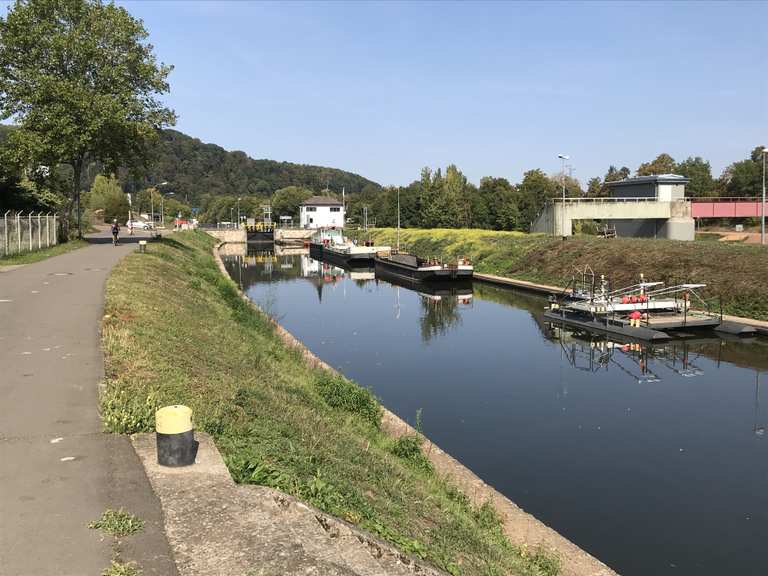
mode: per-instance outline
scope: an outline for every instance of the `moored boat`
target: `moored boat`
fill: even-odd
[[[366,242],[362,246],[350,241],[343,236],[342,229],[320,229],[313,237],[309,246],[310,254],[312,258],[323,260],[343,267],[350,268],[368,267],[373,265],[375,254],[388,254],[392,251],[389,246],[376,246]]]
[[[423,259],[411,254],[391,252],[387,254],[377,254],[374,259],[374,266],[377,275],[392,275],[403,279],[424,282],[440,282],[472,279],[473,275],[473,267],[469,260],[461,258],[454,263],[444,263],[437,259]]]

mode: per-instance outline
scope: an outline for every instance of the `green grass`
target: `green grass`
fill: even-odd
[[[181,403],[192,407],[197,428],[212,434],[234,479],[240,483],[256,483],[282,490],[367,530],[453,574],[479,575],[484,574],[552,575],[558,573],[557,558],[511,545],[504,535],[500,519],[490,506],[476,507],[446,479],[438,476],[420,451],[420,440],[395,440],[379,429],[380,406],[371,393],[348,380],[309,366],[298,351],[284,346],[267,319],[241,299],[233,282],[220,273],[210,253],[214,241],[202,232],[183,232],[148,247],[147,254],[130,254],[117,266],[108,280],[102,342],[106,353],[106,378],[101,411],[108,430],[124,433],[153,430],[154,409],[163,405]]]
[[[144,522],[140,518],[121,509],[117,510],[111,509],[107,509],[102,515],[100,519],[90,523],[88,528],[101,530],[106,533],[116,537],[122,537],[135,534],[142,531],[144,527]]]
[[[40,250],[11,255],[6,257],[0,257],[0,267],[14,265],[28,264],[44,260],[48,258],[69,252],[90,245],[84,240],[72,240],[68,242],[59,244]]]
[[[641,272],[649,279],[673,283],[688,282],[707,283],[705,295],[714,309],[719,310],[720,301],[726,313],[768,321],[768,299],[764,296],[768,283],[768,251],[764,247],[736,242],[688,242],[664,240],[622,238],[608,239],[577,235],[566,240],[542,235],[467,229],[401,230],[401,244],[419,256],[469,257],[475,265],[476,271],[525,280],[563,286],[570,280],[574,267],[589,264],[597,274],[605,274],[617,286],[636,283]],[[379,244],[395,245],[395,229],[375,229],[369,236]]]

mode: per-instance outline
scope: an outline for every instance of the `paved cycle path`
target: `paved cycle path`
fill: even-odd
[[[93,245],[0,274],[0,576],[98,576],[109,565],[114,553],[113,539],[87,527],[107,509],[123,507],[145,520],[145,532],[123,539],[120,548],[122,560],[137,560],[146,575],[177,575],[163,528],[161,508],[127,436],[104,434],[98,412],[98,386],[105,373],[98,326],[103,313],[105,280],[113,266],[124,256],[135,249],[139,236],[126,239],[122,246],[112,247],[109,235],[104,233],[89,237]]]

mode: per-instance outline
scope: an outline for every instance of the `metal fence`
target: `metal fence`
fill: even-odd
[[[13,212],[9,210],[5,212],[0,222],[0,255],[5,256],[42,249],[58,243],[58,233],[59,220],[55,214],[39,212]]]

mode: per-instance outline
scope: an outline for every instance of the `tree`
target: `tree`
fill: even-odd
[[[525,230],[530,230],[531,225],[538,216],[545,204],[547,200],[557,196],[558,192],[557,188],[553,181],[539,169],[534,169],[525,173],[523,180],[518,187],[518,205],[520,213],[522,228]]]
[[[485,177],[481,179],[473,210],[473,227],[503,230],[509,230],[518,229],[520,222],[520,215],[517,203],[517,194],[513,185],[503,178]]]
[[[711,174],[711,170],[710,163],[702,158],[698,157],[689,157],[684,161],[677,165],[675,172],[688,178],[689,182],[686,186],[686,195],[693,197],[703,197],[716,195],[716,184]]]
[[[312,196],[313,192],[306,188],[294,186],[289,186],[276,191],[271,200],[272,212],[272,216],[273,220],[278,221],[280,216],[289,216],[293,218],[294,222],[298,223],[300,204]]]
[[[602,182],[599,177],[592,177],[588,182],[586,195],[589,197],[600,197],[604,195],[604,187]]]
[[[133,166],[146,163],[149,146],[158,128],[175,123],[175,114],[162,105],[157,96],[170,90],[166,79],[172,67],[157,63],[142,22],[132,17],[124,8],[97,0],[17,0],[5,18],[0,18],[0,116],[5,119],[12,117],[19,127],[8,136],[18,164],[54,167],[64,163],[72,169],[71,189],[68,195],[68,209],[63,216],[66,227],[73,203],[77,211],[78,235],[82,233],[80,222],[80,197],[82,172],[90,161],[99,161],[112,173],[121,165]]]
[[[763,146],[758,146],[752,150],[748,159],[734,163],[727,167],[721,177],[721,183],[727,196],[735,196],[756,197],[761,195],[762,191],[762,154]]]
[[[618,169],[613,165],[611,165],[608,170],[603,180],[603,184],[599,196],[609,196],[609,187],[606,185],[610,182],[614,182],[623,180],[629,177],[630,173],[631,173],[628,167],[624,166]]]
[[[101,175],[97,175],[93,185],[88,196],[88,207],[92,210],[102,210],[104,222],[110,222],[114,219],[121,221],[127,218],[130,207],[126,195],[123,191],[118,181],[113,175],[108,177]]]
[[[666,153],[660,153],[651,163],[644,163],[639,166],[637,170],[637,176],[643,176],[674,173],[677,165],[672,157]]]

